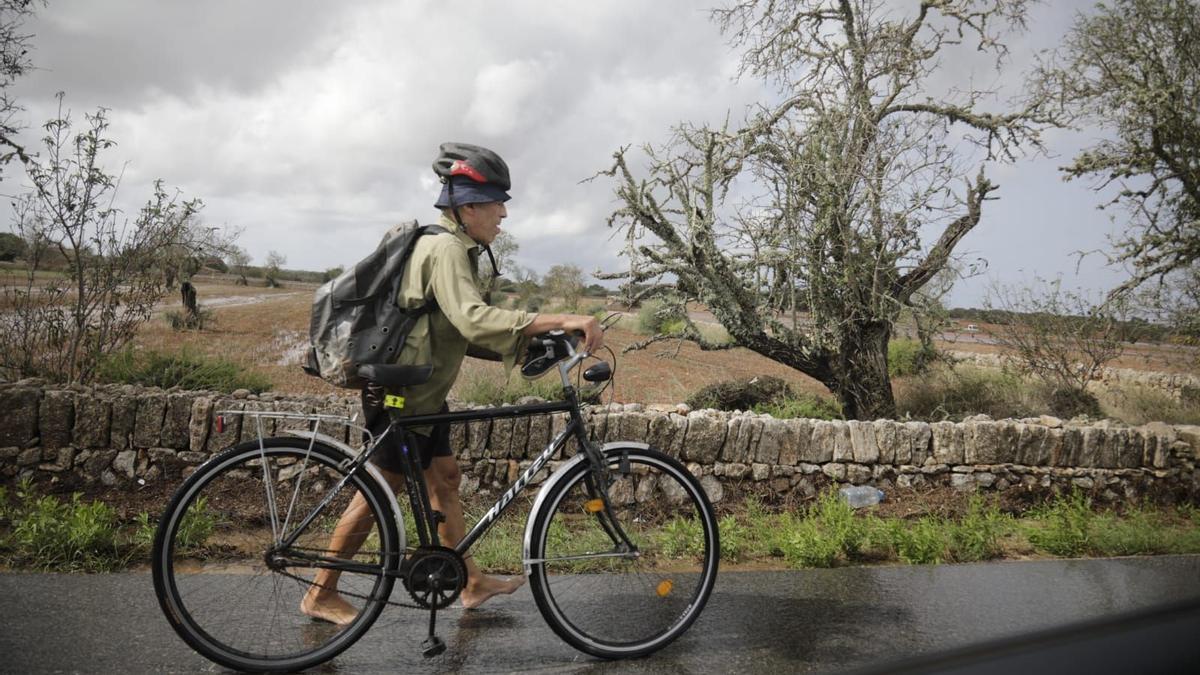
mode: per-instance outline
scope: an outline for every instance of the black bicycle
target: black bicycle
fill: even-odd
[[[220,452],[197,469],[179,488],[160,520],[153,550],[153,580],[159,603],[175,631],[196,651],[222,665],[240,670],[283,671],[303,669],[330,659],[362,637],[388,603],[429,610],[429,634],[422,647],[427,657],[445,650],[435,631],[437,612],[452,605],[466,583],[464,556],[544,467],[574,439],[578,450],[544,481],[533,504],[524,533],[523,564],[536,604],[549,626],[566,642],[587,654],[610,659],[644,656],[661,648],[685,632],[701,612],[715,583],[719,554],[717,518],[701,485],[678,461],[640,442],[613,442],[598,446],[589,440],[571,371],[591,357],[576,348],[575,337],[556,332],[532,339],[524,371],[557,367],[563,383],[563,401],[405,417],[392,413],[390,427],[358,450],[320,431],[322,423],[355,426],[352,420],[336,416],[246,411],[229,411],[258,426],[258,438]],[[397,498],[369,459],[386,436],[424,425],[541,415],[566,412],[565,426],[455,547],[442,546],[417,458],[405,448],[407,493],[418,542],[409,546]],[[337,589],[358,614],[344,626],[316,621],[300,613],[300,604],[321,568],[341,573]],[[370,526],[355,534],[363,543],[353,556],[339,557],[327,547],[335,525],[357,494]],[[429,378],[429,367],[373,365],[360,368],[360,374],[391,392]],[[594,387],[608,384],[612,370],[601,360],[581,373]],[[264,434],[264,422],[297,428],[275,437]],[[409,602],[390,600],[397,578],[409,595]]]

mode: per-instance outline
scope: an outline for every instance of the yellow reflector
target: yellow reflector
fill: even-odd
[[[596,513],[602,511],[604,507],[602,499],[597,498],[590,500],[585,503],[585,510],[590,513]]]
[[[404,408],[405,398],[401,396],[388,394],[384,398],[384,406],[389,408],[402,409]]]
[[[657,585],[656,592],[659,597],[665,597],[670,594],[673,588],[673,583],[669,580],[664,580]]]

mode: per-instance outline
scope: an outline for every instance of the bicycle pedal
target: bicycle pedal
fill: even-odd
[[[446,646],[443,640],[439,637],[435,635],[429,637],[422,642],[422,655],[426,658],[431,658],[440,655],[446,650]]]

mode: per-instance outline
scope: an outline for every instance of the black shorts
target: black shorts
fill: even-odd
[[[372,455],[370,461],[378,467],[394,473],[404,473],[404,465],[402,443],[406,434],[410,444],[409,451],[416,451],[423,469],[428,469],[434,457],[454,456],[449,444],[449,424],[439,424],[434,426],[429,437],[415,432],[402,433],[398,430],[394,430],[386,436]],[[386,410],[381,404],[383,389],[364,388],[362,395],[362,406],[364,414],[364,426],[377,437],[387,429],[390,420]],[[448,405],[444,403],[439,413],[449,412]],[[368,440],[364,433],[364,443]]]

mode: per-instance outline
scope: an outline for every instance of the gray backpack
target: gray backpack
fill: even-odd
[[[448,233],[444,228],[434,225],[421,226],[417,221],[408,221],[389,230],[375,251],[350,269],[320,287],[315,293],[310,325],[310,349],[304,371],[340,387],[360,388],[367,383],[357,375],[358,366],[365,364],[394,363],[417,319],[437,308],[432,300],[420,308],[408,310],[400,308],[395,302],[404,271],[417,240],[425,234]]]

